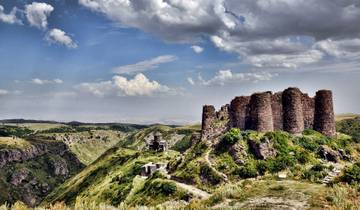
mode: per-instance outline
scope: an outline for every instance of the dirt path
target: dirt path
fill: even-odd
[[[184,189],[196,196],[202,199],[206,199],[210,197],[212,195],[208,193],[191,185],[189,185],[175,181],[173,180],[178,187],[179,185],[179,187]]]
[[[210,160],[210,156],[209,158],[210,152],[212,151],[211,149],[207,151],[205,155],[205,159],[211,169],[216,173],[223,178],[225,182],[228,182],[228,178],[227,175],[219,171],[215,168]]]

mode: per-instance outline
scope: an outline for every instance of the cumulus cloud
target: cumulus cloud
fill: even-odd
[[[125,95],[130,96],[149,96],[157,92],[168,92],[169,88],[166,86],[161,85],[156,81],[151,81],[144,75],[140,73],[139,73],[132,79],[128,79],[124,77],[120,76],[114,76],[113,78],[115,86],[125,94]]]
[[[69,48],[73,49],[78,47],[76,43],[72,40],[72,38],[63,31],[59,29],[55,28],[53,29],[51,29],[46,35],[45,39],[50,43],[57,43],[65,46],[68,48]]]
[[[79,0],[80,4],[93,10],[104,14],[111,19],[124,26],[134,27],[153,34],[167,41],[193,43],[207,37],[221,50],[238,54],[241,60],[257,67],[288,67],[293,68],[318,62],[325,59],[325,55],[340,59],[353,52],[353,48],[342,47],[338,54],[329,52],[335,43],[324,43],[323,40],[337,40],[338,44],[346,40],[352,40],[358,38],[360,34],[360,3],[352,0],[348,1],[330,0],[326,1],[312,0],[240,0],[206,0],[190,1],[168,0],[147,1],[143,0],[137,1],[109,0]]]
[[[188,79],[189,83],[192,84],[196,84],[206,86],[222,86],[227,84],[245,82],[253,82],[266,81],[270,80],[274,77],[278,75],[277,74],[273,74],[266,72],[252,73],[254,72],[242,73],[234,73],[229,69],[225,70],[219,70],[214,77],[208,80],[204,80],[199,74],[198,81],[196,82],[191,78]]]
[[[26,17],[30,25],[36,27],[40,29],[46,29],[48,24],[48,22],[47,20],[51,13],[54,9],[54,7],[49,4],[45,3],[33,2],[32,3],[25,6],[25,11]]]
[[[0,96],[4,96],[9,94],[9,91],[2,89],[0,89]]]
[[[176,60],[177,58],[176,56],[170,55],[163,55],[151,59],[142,61],[134,64],[126,65],[117,67],[113,69],[113,72],[119,74],[134,74],[140,72],[148,71],[149,70],[158,68],[160,64],[162,64],[172,62]]]
[[[31,80],[31,83],[38,85],[54,84],[62,84],[63,82],[63,80],[56,78],[58,79],[50,80],[45,80],[37,78],[35,78]]]
[[[192,45],[194,46],[191,46],[191,48],[195,53],[199,53],[198,54],[203,52],[205,50],[201,47],[196,45]]]
[[[9,12],[11,13],[6,14],[4,10],[5,10],[3,6],[1,4],[0,6],[0,21],[3,22],[10,24],[22,24],[22,22],[16,15],[16,14],[18,10],[15,6],[13,9]]]
[[[99,97],[103,97],[109,95],[113,95],[115,94],[121,96],[151,96],[157,94],[171,94],[175,91],[164,85],[162,85],[158,82],[149,80],[144,74],[140,73],[130,80],[125,77],[117,75],[113,77],[111,81],[106,81],[91,83],[82,83],[74,87],[83,92],[92,94]]]

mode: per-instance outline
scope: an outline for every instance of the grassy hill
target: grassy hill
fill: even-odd
[[[201,141],[195,137],[191,138],[191,134],[199,132],[198,128],[186,127],[170,127],[157,125],[139,131],[130,135],[115,147],[108,151],[92,164],[52,192],[44,201],[44,205],[63,201],[71,206],[85,207],[108,206],[116,206],[120,209],[146,205],[162,207],[170,205],[177,209],[225,209],[282,209],[293,208],[297,209],[338,208],[353,208],[359,205],[360,195],[359,191],[360,172],[355,163],[360,161],[360,144],[350,136],[345,134],[340,134],[335,138],[328,138],[315,131],[307,130],[301,135],[292,135],[285,132],[274,132],[262,133],[251,131],[244,131],[232,130],[210,143]],[[168,153],[154,153],[146,150],[145,143],[153,132],[161,132],[164,138],[171,144],[173,149],[178,149],[175,145],[187,138],[191,139],[183,154],[171,149]],[[139,176],[141,167],[150,162],[168,162],[167,174],[156,173],[148,178]],[[322,152],[324,148],[339,155],[333,161],[330,156],[324,157]],[[341,157],[339,150],[344,152]]]
[[[49,194],[41,204],[58,210],[70,207],[77,209],[147,209],[143,206],[164,209],[170,206],[174,209],[356,209],[360,204],[360,144],[357,138],[359,131],[359,121],[355,119],[348,119],[337,122],[337,130],[343,132],[338,134],[336,138],[328,138],[317,132],[310,130],[304,131],[302,135],[294,135],[284,132],[271,132],[263,133],[251,131],[241,131],[233,129],[219,137],[210,141],[199,141],[199,126],[190,126],[180,127],[157,125],[128,133],[112,148],[108,150],[79,173],[69,179]],[[155,132],[161,132],[163,139],[168,141],[171,149],[165,153],[157,153],[149,151],[146,146],[146,141],[150,140]],[[167,163],[166,172],[158,172],[148,177],[140,176],[141,167],[150,162],[155,163]],[[88,131],[79,131],[74,134]],[[16,205],[22,206],[20,202]]]

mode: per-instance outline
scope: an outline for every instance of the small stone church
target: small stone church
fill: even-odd
[[[162,134],[160,132],[156,132],[154,135],[154,139],[149,142],[148,141],[148,146],[149,150],[161,152],[167,151],[168,150],[168,146],[167,141],[163,140],[162,139]]]

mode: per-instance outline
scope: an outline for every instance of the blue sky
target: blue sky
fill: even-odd
[[[358,1],[320,0],[311,0],[311,8],[305,1],[277,0],[240,0],[200,0],[191,2],[171,0],[133,0],[128,2],[120,0],[58,0],[54,1],[0,0],[0,118],[26,118],[70,121],[77,120],[93,122],[180,123],[200,121],[202,104],[213,104],[217,106],[227,103],[235,96],[264,90],[279,91],[289,86],[296,86],[313,96],[317,89],[331,89],[334,93],[336,113],[353,112],[359,113],[360,45],[360,7]],[[320,12],[313,8],[323,8]]]

